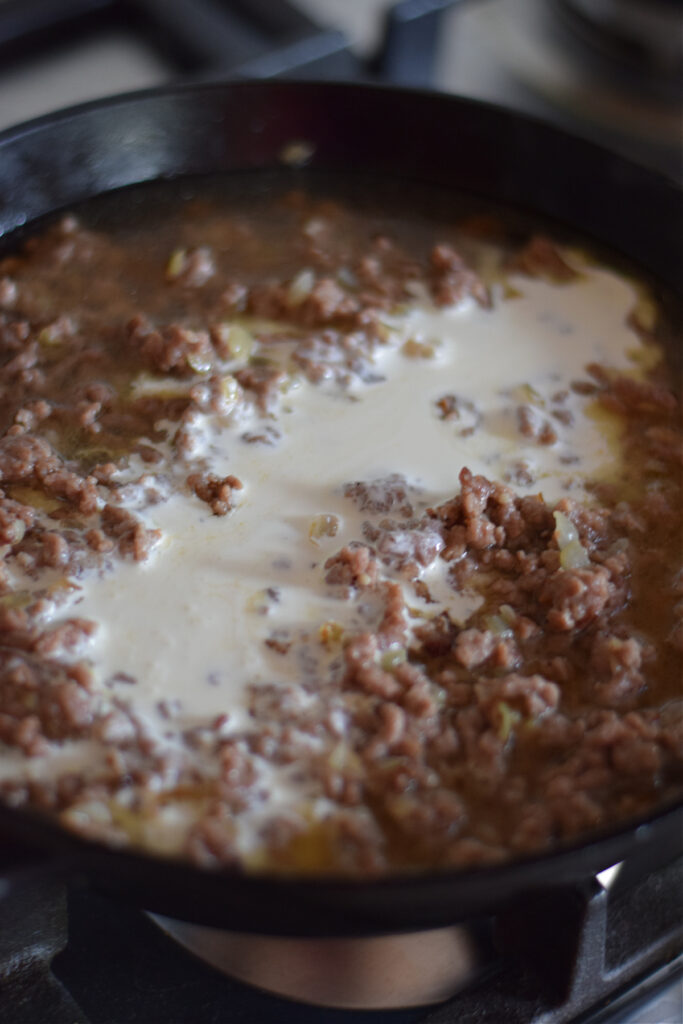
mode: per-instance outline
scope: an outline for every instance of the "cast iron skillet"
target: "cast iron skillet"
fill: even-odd
[[[496,107],[435,94],[354,85],[260,82],[177,87],[97,102],[46,117],[0,135],[0,235],[5,235],[41,216],[115,188],[159,178],[277,167],[285,145],[300,139],[312,144],[311,168],[352,174],[361,171],[466,191],[556,219],[625,255],[672,289],[680,288],[683,260],[683,195],[673,184],[610,153],[537,122]],[[35,860],[10,864],[15,873],[36,870],[77,872],[143,906],[173,916],[229,928],[271,934],[368,934],[449,924],[464,917],[493,911],[534,891],[579,883],[622,858],[640,861],[643,872],[683,851],[683,804],[579,843],[500,866],[372,881],[296,880],[244,876],[233,871],[210,872],[141,854],[110,849],[80,839],[32,814],[0,808],[0,825],[7,835],[28,845]]]

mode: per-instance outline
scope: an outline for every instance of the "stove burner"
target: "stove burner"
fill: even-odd
[[[231,979],[191,956],[138,910],[76,885],[69,891],[68,942],[65,891],[55,883],[30,877],[8,883],[0,910],[0,1020],[20,1024],[199,1024],[226,1019],[273,1024],[537,1024],[657,1024],[680,1019],[680,987],[675,980],[683,969],[683,863],[682,859],[623,891],[609,894],[594,882],[588,887],[596,899],[582,899],[575,889],[546,899],[530,898],[497,923],[497,951],[475,939],[477,975],[465,988],[436,1008],[417,1007],[377,1011],[327,1009],[275,997]],[[447,929],[436,933],[434,948],[447,954],[452,937]],[[343,960],[335,962],[338,975],[350,985]],[[666,986],[654,1005],[652,995],[663,982]],[[336,943],[327,947],[333,955],[339,947]]]
[[[199,926],[152,915],[164,931],[195,955],[232,977],[283,996],[319,1005],[352,1009],[363,1008],[402,1008],[444,1002],[472,980],[481,968],[483,958],[479,940],[472,929],[461,927],[444,928],[402,935],[352,939],[296,939],[246,935]]]
[[[608,1006],[611,1013],[683,972],[683,858],[637,882],[633,880],[633,864],[618,865],[581,886],[526,896],[490,922],[380,938],[302,940],[245,935],[208,928],[151,915],[165,933],[211,966],[250,985],[310,1004],[357,1009],[404,1008],[446,1002],[423,1021],[438,1024],[488,1024],[514,1020],[518,1024],[566,1024],[578,1020],[601,1020],[600,1011]]]
[[[683,970],[683,857],[642,877],[643,866],[634,860],[581,886],[527,895],[492,921],[401,936],[352,940],[290,940],[237,935],[161,919],[157,924],[138,909],[75,884],[67,893],[55,880],[41,876],[41,863],[15,849],[9,859],[9,873],[0,865],[0,1020],[20,1024],[203,1024],[224,1018],[227,1006],[239,1020],[273,1024],[512,1024],[659,1024],[680,1017]],[[235,972],[240,981],[213,969],[217,965]],[[333,1003],[351,1010],[324,1008]],[[287,999],[263,991],[264,985]]]

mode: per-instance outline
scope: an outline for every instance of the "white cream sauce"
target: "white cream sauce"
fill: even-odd
[[[567,492],[583,497],[582,480],[609,476],[619,463],[618,434],[584,413],[588,400],[571,392],[562,406],[575,416],[572,426],[551,419],[559,441],[548,447],[521,437],[514,412],[526,393],[548,418],[553,395],[586,376],[584,367],[593,361],[617,368],[634,368],[629,354],[641,344],[625,322],[636,296],[627,281],[605,270],[590,270],[575,282],[561,286],[520,278],[514,281],[522,296],[505,300],[496,293],[494,311],[483,310],[469,300],[456,308],[436,309],[424,301],[390,320],[392,340],[378,352],[374,369],[384,380],[370,384],[355,383],[348,391],[302,380],[286,394],[276,423],[283,436],[274,446],[245,443],[240,436],[246,425],[206,414],[197,437],[214,473],[238,475],[245,484],[230,515],[218,517],[186,491],[139,513],[147,525],[162,530],[163,538],[146,564],[119,563],[113,571],[82,578],[72,600],[60,606],[56,619],[77,615],[98,622],[97,634],[77,654],[90,660],[105,709],[116,698],[129,702],[153,733],[174,747],[182,730],[228,714],[224,732],[238,732],[250,726],[245,696],[248,683],[297,683],[298,667],[263,643],[273,630],[314,631],[330,619],[348,628],[357,612],[353,604],[336,597],[324,583],[324,560],[352,539],[362,539],[363,514],[342,493],[343,483],[377,479],[398,472],[419,489],[421,509],[455,495],[462,466],[499,480],[522,458],[537,480],[524,490],[555,500]],[[69,744],[37,763],[7,750],[0,759],[0,778],[96,765],[91,743]],[[424,575],[436,603],[429,606],[435,614],[447,607],[455,621],[465,622],[480,599],[452,591],[439,560]],[[435,401],[449,393],[475,403],[482,420],[472,436],[460,436],[465,421],[440,419]],[[291,802],[302,788],[269,769],[270,803]],[[325,513],[339,517],[338,535],[312,541],[308,532],[314,516]],[[409,338],[433,345],[434,358],[410,358],[400,350]],[[122,674],[136,678],[135,684],[115,681]],[[172,716],[159,714],[164,701]],[[275,587],[276,601],[265,592]]]

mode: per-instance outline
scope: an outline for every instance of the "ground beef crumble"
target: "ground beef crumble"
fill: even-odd
[[[619,493],[597,486],[590,504],[564,499],[551,508],[540,495],[520,497],[511,486],[461,469],[459,492],[428,509],[419,489],[399,474],[343,485],[344,498],[365,518],[358,537],[316,564],[322,583],[355,615],[348,626],[328,622],[317,637],[273,634],[265,641],[274,657],[312,663],[315,681],[292,689],[265,683],[249,690],[250,732],[226,737],[226,715],[186,731],[182,755],[164,749],[124,699],[104,708],[80,649],[98,625],[73,616],[53,628],[45,624],[55,597],[43,580],[67,580],[90,568],[111,571],[119,558],[146,559],[160,538],[141,513],[159,493],[147,477],[121,483],[135,456],[152,472],[169,472],[164,443],[182,468],[176,480],[219,516],[229,513],[243,482],[194,457],[196,424],[207,411],[228,418],[248,410],[257,420],[242,438],[275,446],[281,437],[274,423],[292,371],[318,382],[378,381],[372,358],[388,337],[381,315],[421,293],[439,307],[469,298],[490,309],[492,292],[455,246],[446,242],[414,252],[380,231],[360,245],[336,231],[336,208],[290,197],[298,269],[274,261],[267,274],[254,273],[254,239],[242,221],[228,226],[228,239],[191,240],[152,268],[140,265],[114,240],[67,217],[0,264],[0,742],[36,759],[56,744],[83,739],[100,744],[104,764],[94,783],[69,772],[35,783],[0,783],[2,799],[45,809],[79,832],[115,844],[131,841],[112,808],[112,795],[133,792],[129,814],[158,810],[158,791],[198,795],[200,811],[180,853],[206,867],[244,865],[234,818],[260,807],[263,763],[303,772],[330,809],[315,826],[297,811],[273,816],[261,826],[262,861],[247,866],[368,876],[407,866],[458,867],[497,862],[648,810],[683,786],[683,572],[667,555],[680,548],[682,438],[679,400],[662,379],[635,380],[595,366],[573,388],[627,419],[624,441],[631,468]],[[536,235],[507,261],[513,272],[569,283],[578,273],[554,242]],[[476,594],[481,601],[464,624],[434,604],[426,569],[440,569],[455,594]],[[450,392],[433,401],[432,414],[460,425],[463,438],[480,428],[481,412]],[[552,446],[559,437],[546,413],[524,403],[516,411],[523,439]],[[576,529],[582,564],[566,564],[557,529],[558,512]],[[242,327],[248,337],[230,341],[225,316],[279,321],[283,330]],[[130,300],[145,273],[155,280],[144,313]],[[533,483],[530,467],[518,460],[508,475],[516,485]],[[563,396],[556,396],[550,417],[567,425]],[[242,259],[226,266],[231,241]],[[18,571],[31,582],[28,591],[15,586]],[[201,756],[216,768],[207,774],[197,768]]]
[[[226,514],[232,507],[232,500],[233,491],[242,489],[242,482],[232,474],[223,478],[211,473],[195,473],[188,476],[187,483],[200,500],[208,504],[215,515],[221,516]]]
[[[414,507],[412,503],[415,490],[401,474],[393,474],[385,478],[367,483],[362,481],[346,484],[343,490],[345,496],[354,500],[360,511],[372,513],[390,513],[406,518],[413,517]]]
[[[519,430],[523,437],[533,440],[542,445],[551,445],[557,442],[558,435],[548,420],[537,409],[527,404],[518,406],[516,413]]]
[[[535,235],[530,240],[514,257],[511,261],[512,268],[532,277],[546,277],[555,282],[567,282],[575,279],[578,275],[576,270],[570,265],[558,246],[550,239],[542,235]]]
[[[430,262],[431,279],[430,284],[432,295],[436,304],[440,306],[459,302],[467,295],[471,295],[482,308],[490,308],[492,304],[490,293],[478,276],[469,268],[463,259],[451,246],[441,244],[434,247],[431,253]]]
[[[477,585],[478,573],[486,571],[488,599],[464,630],[440,615],[407,636],[406,629],[395,638],[408,659],[385,659],[381,630],[349,638],[344,649],[344,686],[364,696],[354,710],[365,790],[378,817],[391,835],[396,828],[416,856],[436,856],[443,863],[464,865],[503,857],[506,846],[521,851],[577,834],[605,820],[607,793],[620,814],[633,814],[661,789],[663,776],[681,782],[683,766],[683,736],[674,740],[665,715],[649,708],[658,690],[680,677],[680,663],[663,666],[651,643],[628,633],[625,621],[643,575],[652,572],[652,548],[678,526],[674,513],[667,521],[647,513],[648,499],[638,504],[655,534],[650,547],[623,547],[624,507],[585,507],[566,498],[555,507],[573,519],[591,562],[586,568],[563,568],[556,538],[553,509],[537,498],[520,498],[505,486],[462,470],[461,491],[454,499],[426,512],[426,521],[436,523],[445,542],[437,557],[467,568],[453,577],[456,589]],[[355,550],[364,570],[390,537],[400,546],[406,533],[404,522],[382,521],[382,527],[364,531],[369,545]],[[444,792],[444,831],[428,826],[433,798]],[[350,775],[341,765],[334,777],[335,792],[360,775],[355,763]],[[535,763],[543,750],[543,768],[536,778],[524,766]],[[398,757],[399,775],[388,775],[387,765]],[[327,564],[352,558],[347,548]],[[363,585],[374,591],[382,584],[370,578]],[[355,501],[361,490],[346,492]],[[667,565],[662,577],[675,576]]]
[[[390,569],[400,571],[402,575],[411,578],[417,577],[420,571],[430,565],[435,559],[444,545],[444,540],[438,528],[428,521],[411,520],[400,524],[388,519],[383,519],[377,525],[367,522],[363,525],[363,534],[366,540],[375,545],[376,552],[382,563]]]

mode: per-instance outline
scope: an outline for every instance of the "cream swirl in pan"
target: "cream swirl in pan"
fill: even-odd
[[[511,271],[491,284],[492,309],[468,293],[437,305],[426,283],[410,280],[406,297],[380,311],[381,343],[370,346],[340,384],[331,343],[316,373],[307,372],[305,338],[320,329],[239,310],[221,320],[222,360],[203,367],[201,352],[187,373],[140,370],[129,382],[134,399],[193,395],[194,409],[182,422],[160,416],[140,452],[118,458],[106,481],[120,508],[131,512],[153,540],[144,562],[111,555],[61,571],[10,560],[10,588],[43,597],[33,620],[46,633],[76,619],[95,625],[47,657],[57,664],[88,664],[88,718],[79,735],[49,736],[37,757],[17,743],[1,746],[0,779],[8,798],[17,802],[60,779],[79,778],[72,796],[51,798],[63,823],[87,835],[214,864],[238,862],[252,868],[373,873],[397,864],[456,863],[495,859],[597,824],[612,784],[606,777],[569,822],[549,811],[524,774],[531,756],[542,759],[553,801],[566,777],[585,775],[588,765],[567,767],[570,732],[590,750],[594,730],[650,707],[647,700],[613,697],[586,711],[566,644],[573,629],[600,686],[656,660],[643,629],[611,631],[613,616],[628,605],[622,568],[610,565],[634,540],[626,527],[618,537],[585,521],[601,514],[594,484],[621,486],[628,454],[622,411],[599,398],[609,375],[641,383],[661,355],[632,321],[639,293],[631,281],[603,267],[570,263],[565,283]],[[658,778],[673,747],[660,711],[622,729],[648,746]],[[445,511],[459,490],[462,469],[500,485],[494,493],[462,482],[492,536],[483,543],[467,511]],[[502,557],[481,562],[481,552],[499,549],[518,561],[518,575],[547,572],[534,614],[508,581],[516,576]],[[209,257],[178,249],[166,266],[167,277],[194,276],[195,291],[216,272]],[[322,275],[305,268],[287,285],[295,311]],[[278,378],[267,402],[239,369],[266,366]],[[520,531],[540,516],[525,548],[499,510],[506,502],[519,504]],[[208,495],[190,481],[193,466],[216,484]],[[214,514],[222,480],[228,514]],[[464,551],[449,554],[457,529],[463,530]],[[455,573],[476,551],[476,573]],[[575,584],[589,594],[568,597],[554,593]],[[61,580],[57,600],[45,594],[51,580]],[[618,755],[607,754],[610,771],[618,771]],[[553,634],[544,648],[537,632]]]

